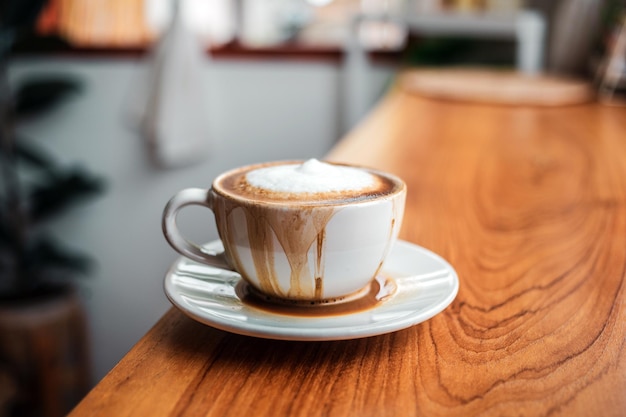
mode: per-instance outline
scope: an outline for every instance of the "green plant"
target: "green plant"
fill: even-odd
[[[67,249],[42,228],[44,222],[85,197],[92,196],[102,191],[103,181],[79,167],[65,167],[27,139],[17,135],[13,125],[24,119],[36,117],[58,105],[80,89],[79,80],[65,76],[51,76],[27,79],[14,89],[10,89],[7,80],[7,63],[13,43],[35,18],[43,2],[39,0],[19,1],[5,2],[0,25],[0,300],[17,299],[39,295],[57,289],[61,281],[87,271],[91,261],[87,256]]]

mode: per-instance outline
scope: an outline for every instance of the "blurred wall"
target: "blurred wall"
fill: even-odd
[[[19,126],[19,130],[68,164],[79,163],[106,179],[108,186],[104,195],[72,209],[50,226],[64,243],[93,255],[97,263],[91,277],[79,283],[89,318],[95,381],[100,380],[148,330],[170,306],[162,290],[164,273],[177,256],[162,237],[160,222],[162,209],[167,201],[177,190],[188,187],[208,187],[213,177],[226,169],[253,162],[294,158],[322,157],[340,136],[341,113],[340,104],[341,71],[337,64],[318,62],[217,61],[205,72],[210,83],[207,119],[213,128],[215,145],[204,162],[189,167],[166,170],[154,168],[149,162],[144,141],[125,122],[125,105],[142,62],[134,59],[20,58],[11,65],[11,80],[36,73],[71,73],[84,81],[84,91],[44,117]],[[216,239],[217,235],[210,211],[191,206],[181,213],[181,229],[193,240],[200,242]],[[390,69],[377,68],[370,74],[372,91],[382,92],[390,75]]]

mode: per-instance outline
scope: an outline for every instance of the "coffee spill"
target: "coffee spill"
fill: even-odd
[[[340,302],[314,302],[279,300],[273,299],[260,293],[243,280],[238,283],[235,289],[237,295],[244,305],[274,314],[301,317],[328,317],[355,314],[376,308],[394,295],[398,287],[394,279],[379,274],[369,285],[361,296],[350,301]]]
[[[309,299],[313,297],[317,300],[323,299],[323,250],[326,226],[335,212],[334,207],[299,208],[292,210],[279,208],[272,210],[252,204],[242,205],[218,198],[219,204],[214,205],[219,232],[223,242],[231,247],[226,248],[231,257],[232,266],[243,274],[246,272],[235,246],[230,243],[235,241],[235,229],[232,218],[233,209],[241,208],[245,217],[248,234],[248,243],[250,248],[264,248],[264,250],[251,250],[257,280],[261,290],[279,297],[290,299]],[[274,247],[274,235],[282,248],[290,268],[290,279],[289,288],[285,290],[276,279],[275,262],[275,254]],[[309,266],[309,250],[315,242],[317,245],[314,276],[312,276]],[[221,234],[228,234],[227,238]]]
[[[320,301],[323,297],[323,279],[324,253],[323,249],[325,238],[326,232],[324,227],[317,235],[317,239],[315,271],[315,299]]]
[[[256,243],[265,249],[262,251],[251,251],[251,255],[253,260],[261,288],[265,291],[270,292],[275,292],[280,290],[278,284],[271,278],[275,276],[274,258],[273,254],[274,250],[274,244],[270,229],[263,226],[265,220],[261,217],[257,218],[246,214],[246,220],[248,231],[248,236],[254,236]],[[250,245],[254,244],[251,240]]]
[[[320,252],[320,239],[323,243],[326,226],[335,211],[332,207],[323,209],[304,209],[292,211],[288,217],[281,211],[272,211],[267,226],[272,229],[284,251],[291,269],[290,287],[287,293],[283,295],[287,298],[310,298],[314,296],[318,299],[322,299],[321,286],[319,294],[315,279],[323,277],[323,270],[317,270],[317,266],[323,266],[322,252]],[[315,242],[317,242],[315,277],[311,277],[308,258],[310,249]]]
[[[396,226],[401,224],[402,218],[402,214],[398,215],[398,211],[397,200],[392,200],[392,209],[393,213],[392,218],[390,223],[389,236],[388,240],[381,259],[376,270],[375,275],[376,276],[379,274],[383,266],[385,259],[386,259],[397,234]],[[404,206],[404,201],[401,201],[402,207]]]
[[[323,296],[323,281],[322,277],[318,276],[316,276],[315,281],[315,300],[322,300]]]

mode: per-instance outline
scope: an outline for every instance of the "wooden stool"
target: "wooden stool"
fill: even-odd
[[[16,407],[20,415],[34,413],[48,417],[65,416],[89,390],[90,371],[84,310],[74,291],[70,290],[46,299],[6,305],[0,303],[0,371],[8,388],[13,390],[15,394],[13,399],[3,398],[4,404],[0,403],[0,416],[9,415],[11,409]]]

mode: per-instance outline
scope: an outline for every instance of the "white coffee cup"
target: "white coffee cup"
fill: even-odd
[[[301,163],[292,161],[252,165],[229,171],[217,177],[209,189],[192,188],[179,191],[167,204],[163,213],[163,232],[170,245],[181,254],[197,262],[236,271],[259,293],[269,299],[308,304],[320,304],[351,300],[363,294],[382,267],[385,259],[397,237],[403,217],[407,186],[398,177],[379,171],[363,168],[382,184],[376,192],[338,192],[331,200],[319,195],[294,199],[286,196],[273,199],[249,189],[240,192],[238,183],[246,173],[259,168]],[[225,249],[224,253],[215,255],[208,253],[200,246],[186,239],[175,224],[179,209],[189,205],[199,205],[211,209],[215,216],[218,232]]]

